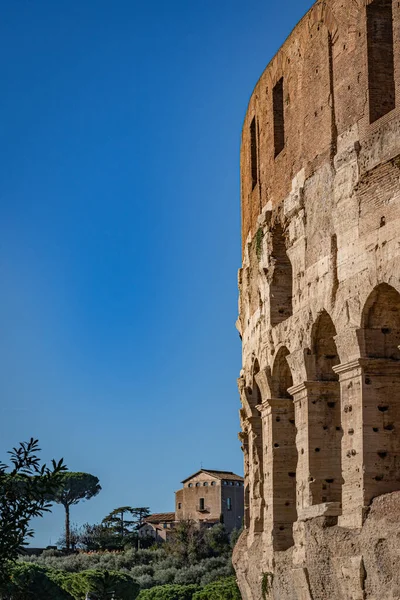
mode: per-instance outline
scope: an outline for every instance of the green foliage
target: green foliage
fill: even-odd
[[[262,578],[261,590],[263,599],[266,600],[266,599],[270,592],[272,588],[273,580],[274,576],[273,573],[269,572],[264,572]]]
[[[114,571],[89,570],[78,573],[65,575],[61,581],[62,587],[76,600],[83,600],[88,593],[93,600],[108,600],[113,597],[119,600],[134,600],[139,592],[139,586],[125,573]]]
[[[123,506],[115,509],[103,519],[101,525],[106,531],[109,537],[109,547],[117,547],[122,548],[127,544],[137,546],[137,535],[136,531],[142,523],[144,518],[150,514],[149,507],[135,507]]]
[[[262,245],[264,234],[262,228],[260,227],[257,231],[255,238],[256,255],[257,255],[258,260],[260,260],[262,252]]]
[[[26,539],[32,536],[33,532],[30,528],[30,520],[34,517],[42,516],[46,512],[50,510],[49,496],[53,493],[59,476],[67,469],[61,460],[57,462],[53,460],[50,468],[45,464],[41,465],[37,454],[40,450],[37,440],[32,438],[29,442],[24,442],[10,452],[11,467],[1,463],[0,468],[0,584],[8,580],[6,564],[8,560],[14,560],[18,557],[19,548],[26,543]]]
[[[193,600],[241,600],[241,595],[234,576],[229,578],[223,579],[205,586],[193,595]]]
[[[3,589],[2,597],[9,598],[13,600],[72,600],[71,595],[62,589],[57,582],[53,573],[40,566],[32,564],[20,563],[9,567],[9,573],[10,577],[8,583]]]
[[[194,585],[164,585],[162,586],[156,586],[150,589],[141,591],[138,597],[138,600],[192,600],[193,595],[199,590],[198,586]]]
[[[13,600],[84,600],[88,593],[92,600],[109,600],[113,597],[117,600],[134,600],[139,592],[139,587],[127,573],[104,570],[87,570],[77,573],[69,573],[46,568],[35,564],[19,563],[10,568],[10,577],[7,587],[3,589],[2,597]]]
[[[182,520],[175,526],[170,535],[166,547],[167,551],[176,556],[181,560],[183,564],[192,564],[203,558],[207,557],[211,554],[210,550],[207,546],[206,539],[206,530],[199,527],[194,521],[188,520]]]
[[[98,478],[91,474],[78,472],[67,472],[59,475],[57,487],[51,497],[53,501],[64,506],[66,516],[65,523],[65,541],[67,550],[71,548],[69,514],[71,506],[77,504],[80,500],[90,499],[98,494],[101,489]]]
[[[212,550],[215,555],[219,555],[224,554],[230,552],[230,537],[228,533],[227,533],[223,524],[218,524],[206,530],[205,535],[205,542],[208,547]]]

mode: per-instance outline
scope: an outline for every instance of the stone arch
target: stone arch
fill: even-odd
[[[360,338],[362,342],[362,389],[363,430],[365,487],[367,502],[377,495],[400,490],[400,352],[398,347],[400,343],[400,293],[393,287],[384,282],[374,288],[367,299],[362,312]]]
[[[270,426],[271,434],[269,458],[272,463],[269,469],[272,473],[273,530],[273,544],[275,550],[285,550],[293,545],[293,523],[297,521],[296,498],[296,474],[298,458],[297,454],[296,441],[295,413],[293,399],[287,390],[293,386],[293,379],[287,359],[289,352],[286,347],[281,347],[276,356],[272,372],[272,383],[275,397],[270,400],[271,407]]]
[[[340,387],[338,377],[333,368],[340,363],[335,341],[336,330],[332,320],[328,313],[324,310],[319,316],[312,329],[312,351],[315,369],[314,382],[310,382],[309,399],[309,463],[310,467],[312,504],[329,503],[327,502],[341,503],[342,481],[341,443],[342,439],[340,393]]]
[[[253,415],[250,420],[250,436],[249,443],[250,461],[252,465],[252,472],[250,475],[251,486],[250,487],[250,511],[250,522],[254,527],[254,532],[262,533],[264,526],[264,438],[262,418],[260,410],[260,406],[262,403],[262,395],[256,379],[260,371],[260,365],[257,358],[253,362],[251,382],[251,406]]]
[[[336,329],[330,316],[324,309],[317,319],[312,329],[312,351],[315,358],[315,379],[323,381],[337,381],[339,376],[333,371],[333,367],[340,363],[335,340],[336,333]]]
[[[293,277],[292,266],[286,250],[286,242],[282,226],[278,222],[272,231],[272,250],[270,260],[272,264],[269,297],[270,295],[270,321],[272,326],[277,325],[292,315],[293,311],[292,303],[293,285]]]
[[[293,380],[290,368],[287,359],[289,352],[286,347],[281,347],[278,352],[274,362],[273,372],[272,377],[274,396],[278,398],[292,398],[288,391],[289,388],[293,386]]]
[[[370,294],[365,304],[362,314],[361,325],[364,332],[364,342],[365,346],[364,350],[366,357],[387,359],[400,360],[400,293],[394,288],[386,283],[380,283]]]

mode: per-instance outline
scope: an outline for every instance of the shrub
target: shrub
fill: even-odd
[[[207,567],[204,564],[200,563],[196,565],[191,565],[185,568],[180,569],[177,573],[175,579],[175,583],[180,585],[199,584],[202,578],[207,571]]]
[[[215,582],[205,586],[193,595],[193,600],[241,600],[241,596],[235,577],[230,577]]]
[[[161,586],[156,586],[150,589],[141,591],[137,600],[192,600],[192,597],[199,588],[195,585],[189,585],[185,586],[179,585],[165,585]]]
[[[158,567],[153,576],[154,581],[155,585],[162,585],[174,583],[176,576],[179,571],[176,567],[165,568],[161,568]]]
[[[44,568],[37,565],[26,563],[20,563],[10,566],[10,579],[6,589],[3,590],[5,598],[11,598],[14,600],[36,600],[40,597],[40,600],[72,600],[71,595],[60,587],[56,581],[52,578],[52,573]]]
[[[155,584],[154,580],[152,576],[148,574],[144,574],[133,579],[139,586],[141,590],[147,589],[153,587]]]
[[[139,590],[139,586],[126,574],[119,572],[111,571],[90,570],[79,573],[65,575],[62,584],[75,600],[82,600],[88,592],[93,594],[97,600],[109,600],[113,592],[118,600],[134,600],[138,594]]]

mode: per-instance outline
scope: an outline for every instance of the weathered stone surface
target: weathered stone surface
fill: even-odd
[[[242,439],[245,456],[245,530],[233,557],[244,599],[262,598],[262,591],[277,599],[347,600],[400,598],[398,567],[400,545],[399,498],[400,485],[400,111],[400,19],[400,3],[389,0],[319,0],[297,26],[262,75],[249,102],[243,130],[241,155],[243,264],[239,274],[239,317],[237,325],[243,341],[243,367],[240,380]]]

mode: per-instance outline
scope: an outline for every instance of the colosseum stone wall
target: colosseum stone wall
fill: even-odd
[[[261,76],[252,94],[243,128],[241,155],[243,264],[239,274],[240,302],[237,326],[243,342],[243,366],[239,381],[241,404],[241,439],[245,464],[245,528],[233,556],[243,599],[316,600],[400,599],[400,259],[400,3],[396,0],[328,0],[317,2],[297,26]]]

